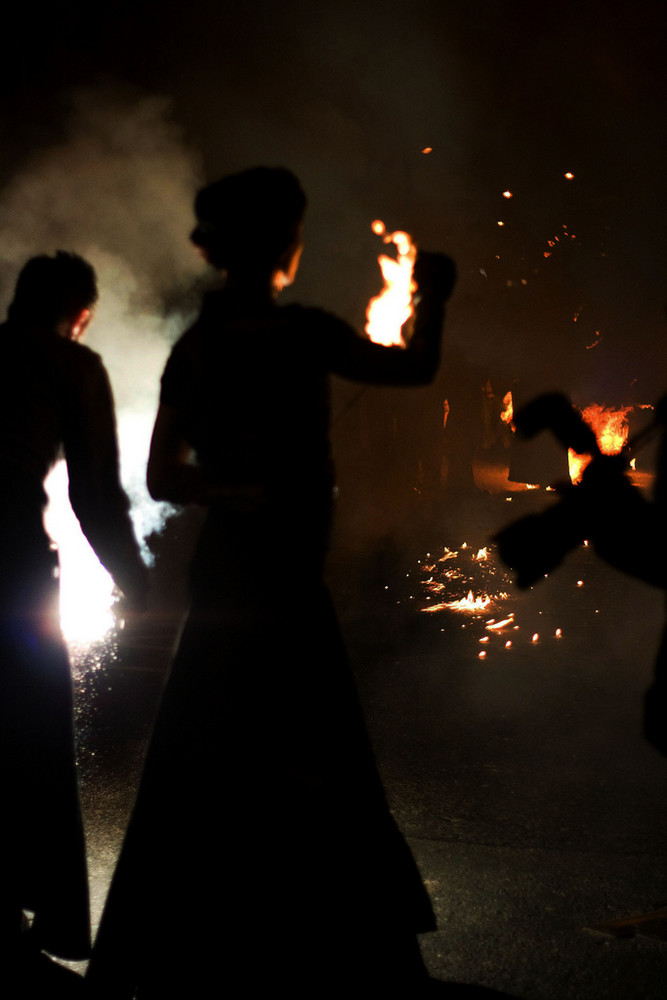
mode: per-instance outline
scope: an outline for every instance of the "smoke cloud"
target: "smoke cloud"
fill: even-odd
[[[0,262],[0,294],[8,304],[18,272],[29,257],[61,249],[77,252],[90,261],[97,271],[100,298],[86,342],[101,354],[112,380],[117,409],[123,481],[131,497],[136,527],[142,539],[162,523],[165,508],[149,502],[144,483],[149,438],[157,405],[160,375],[171,344],[182,330],[190,314],[187,292],[204,267],[186,238],[192,225],[192,197],[200,182],[197,157],[188,149],[170,115],[170,103],[162,97],[131,94],[108,88],[88,88],[72,93],[60,143],[35,152],[0,194],[0,224],[3,234]]]

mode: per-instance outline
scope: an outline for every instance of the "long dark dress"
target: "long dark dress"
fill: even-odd
[[[128,515],[128,501],[119,483],[114,411],[108,380],[98,355],[47,330],[28,329],[15,323],[0,325],[0,349],[4,364],[3,390],[0,394],[0,458],[3,474],[0,496],[0,777],[3,799],[3,818],[0,829],[1,910],[4,930],[18,922],[22,908],[35,912],[33,935],[38,946],[63,958],[84,958],[90,947],[87,873],[74,753],[70,665],[58,621],[57,556],[43,526],[44,478],[62,450],[67,458],[72,503],[88,537],[108,566],[131,587],[143,570]]]
[[[199,320],[175,346],[163,376],[161,402],[177,410],[211,488],[217,489],[198,543],[191,574],[192,601],[165,690],[136,803],[110,892],[88,973],[95,996],[122,998],[171,995],[244,996],[244,990],[285,984],[293,995],[328,995],[350,984],[409,979],[418,932],[433,929],[433,913],[414,861],[391,816],[376,769],[339,630],[321,573],[331,517],[332,469],[329,448],[328,373],[381,383],[406,384],[429,381],[437,366],[442,310],[414,338],[410,350],[382,348],[358,337],[345,323],[318,309],[268,307],[248,316],[223,292],[209,296]]]

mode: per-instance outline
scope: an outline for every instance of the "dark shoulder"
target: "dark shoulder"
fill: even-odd
[[[71,364],[83,368],[98,368],[103,364],[101,355],[87,345],[80,342],[69,340],[65,338],[56,336],[53,342],[53,349]]]
[[[205,295],[198,315],[174,342],[170,352],[170,356],[185,356],[190,352],[196,353],[201,349],[201,345],[208,340],[215,338],[228,321],[223,290],[216,290]]]
[[[230,314],[225,307],[224,294],[214,293],[206,297],[200,315],[179,337],[172,348],[171,355],[184,359],[189,355],[196,356],[207,344],[226,340],[229,345],[238,338],[270,337],[299,338],[318,334],[323,337],[356,335],[352,327],[343,320],[324,309],[296,304],[277,306],[259,314],[238,315]]]
[[[91,370],[102,367],[102,360],[99,354],[86,345],[63,337],[49,330],[32,330],[6,322],[0,325],[0,341],[6,351],[12,354],[29,356],[36,363],[40,357],[46,356],[51,362],[75,370]]]
[[[50,359],[64,377],[70,381],[85,383],[93,380],[97,382],[101,379],[106,380],[106,371],[100,354],[86,345],[57,336],[48,342],[47,351]]]

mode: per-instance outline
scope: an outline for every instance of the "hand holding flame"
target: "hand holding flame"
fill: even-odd
[[[413,277],[417,288],[416,297],[420,297],[426,289],[433,292],[442,300],[447,301],[451,295],[457,279],[456,263],[449,257],[441,253],[427,252],[419,250],[417,254],[413,272]]]
[[[409,235],[401,230],[387,234],[383,221],[377,220],[371,226],[376,235],[382,235],[384,244],[394,244],[396,251],[395,258],[382,253],[378,259],[384,283],[382,291],[370,301],[368,306],[366,332],[372,341],[388,346],[405,346],[404,327],[413,316],[415,304],[427,293],[441,304],[448,300],[456,280],[456,269],[453,261],[447,255],[419,251]]]

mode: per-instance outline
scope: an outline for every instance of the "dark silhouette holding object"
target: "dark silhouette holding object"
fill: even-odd
[[[43,484],[48,471],[62,453],[67,461],[72,505],[86,536],[129,600],[140,606],[144,599],[146,576],[128,516],[129,505],[119,481],[114,409],[108,379],[99,355],[77,342],[88,325],[97,296],[95,271],[78,256],[59,252],[54,256],[35,257],[23,267],[0,339],[6,374],[0,400],[0,454],[3,472],[0,510],[0,763],[4,816],[0,832],[2,879],[0,948],[7,962],[28,981],[32,973],[25,963],[43,950],[68,960],[86,957],[90,948],[87,872],[74,757],[71,681],[68,658],[58,621],[58,559],[42,522],[47,499]],[[35,913],[30,932],[22,932],[23,910]]]
[[[579,485],[564,487],[560,501],[544,513],[524,518],[502,530],[497,537],[500,556],[516,573],[516,583],[522,587],[531,586],[557,567],[568,552],[586,539],[592,542],[598,554],[613,566],[652,585],[667,589],[667,433],[667,396],[657,403],[653,422],[627,443],[621,454],[612,456],[601,455],[593,431],[564,396],[554,393],[538,397],[514,418],[519,432],[529,436],[549,427],[563,446],[592,457]],[[646,739],[661,753],[667,757],[667,628],[660,645],[653,683],[644,698],[644,731]],[[631,483],[626,474],[631,456],[651,437],[663,430],[654,501],[648,501]]]
[[[276,305],[276,292],[297,274],[305,198],[294,175],[279,169],[257,168],[215,183],[197,195],[194,242],[225,279],[224,287],[206,297],[200,317],[175,346],[165,369],[148,470],[148,485],[155,498],[206,504],[207,514],[191,570],[191,605],[162,700],[134,810],[112,884],[87,977],[94,996],[116,998],[217,994],[285,985],[293,996],[337,996],[350,985],[419,989],[428,982],[415,935],[434,927],[431,905],[411,855],[390,814],[371,751],[336,618],[322,576],[332,514],[333,471],[329,442],[329,373],[376,384],[425,384],[436,373],[445,302],[456,278],[453,265],[445,256],[419,255],[415,271],[421,297],[408,349],[382,347],[360,337],[346,323],[320,309]]]

